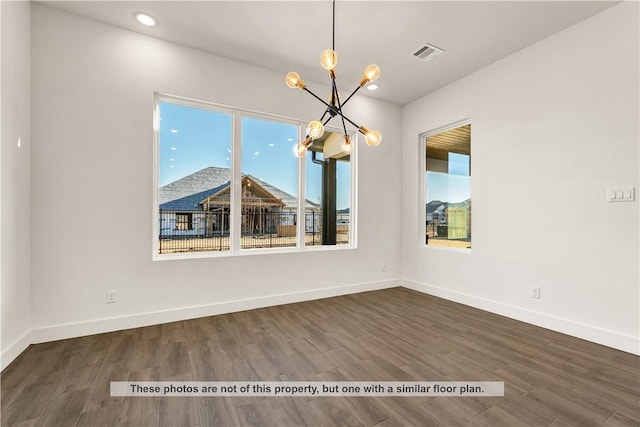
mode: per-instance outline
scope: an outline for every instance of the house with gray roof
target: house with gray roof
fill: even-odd
[[[438,221],[442,223],[446,224],[446,212],[448,204],[447,202],[443,202],[438,200],[434,200],[427,203],[426,208],[426,217],[427,223],[431,223],[433,221]]]
[[[176,237],[229,235],[230,190],[230,168],[207,167],[159,188],[158,196],[160,216],[160,237],[169,238]],[[242,174],[242,233],[255,234],[277,233],[279,235],[295,235],[295,227],[297,220],[298,198],[263,180],[248,174]],[[317,232],[320,222],[320,206],[306,199],[305,204],[305,223],[308,232]]]

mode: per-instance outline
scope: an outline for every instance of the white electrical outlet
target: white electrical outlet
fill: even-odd
[[[116,303],[117,301],[117,294],[115,290],[108,290],[106,296],[106,302],[109,303]]]
[[[387,266],[386,264],[382,264],[381,267],[381,272],[386,272],[387,270]]]
[[[540,299],[540,287],[536,286],[533,286],[531,289],[531,297],[536,299]]]

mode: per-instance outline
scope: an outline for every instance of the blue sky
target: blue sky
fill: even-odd
[[[178,179],[209,166],[224,167],[230,167],[230,160],[232,121],[232,115],[166,103],[160,103],[159,182],[159,186],[163,186]]]
[[[209,166],[230,168],[231,163],[232,123],[232,115],[228,114],[163,102],[160,102],[159,186],[162,186]],[[293,153],[293,148],[298,141],[298,126],[268,120],[246,117],[242,120],[242,171],[264,180],[290,194],[297,195],[298,160]],[[319,204],[321,197],[321,166],[312,163],[308,153],[307,160],[307,199]],[[338,209],[349,207],[350,169],[348,162],[338,162]]]

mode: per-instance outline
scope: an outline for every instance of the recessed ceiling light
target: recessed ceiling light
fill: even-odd
[[[171,129],[170,132],[173,133],[178,133],[178,130],[174,129]]]
[[[134,15],[137,21],[143,25],[151,27],[156,25],[156,22],[154,18],[146,14],[142,13],[137,13]]]
[[[369,91],[374,91],[378,89],[379,87],[379,85],[377,84],[370,84],[366,86]]]
[[[170,147],[171,152],[172,151],[175,151],[176,149],[176,147]]]

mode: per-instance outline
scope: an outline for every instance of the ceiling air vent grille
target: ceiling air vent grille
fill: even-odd
[[[414,56],[423,60],[427,62],[444,52],[444,50],[432,45],[428,44],[423,44],[425,45],[421,46],[413,52]]]

